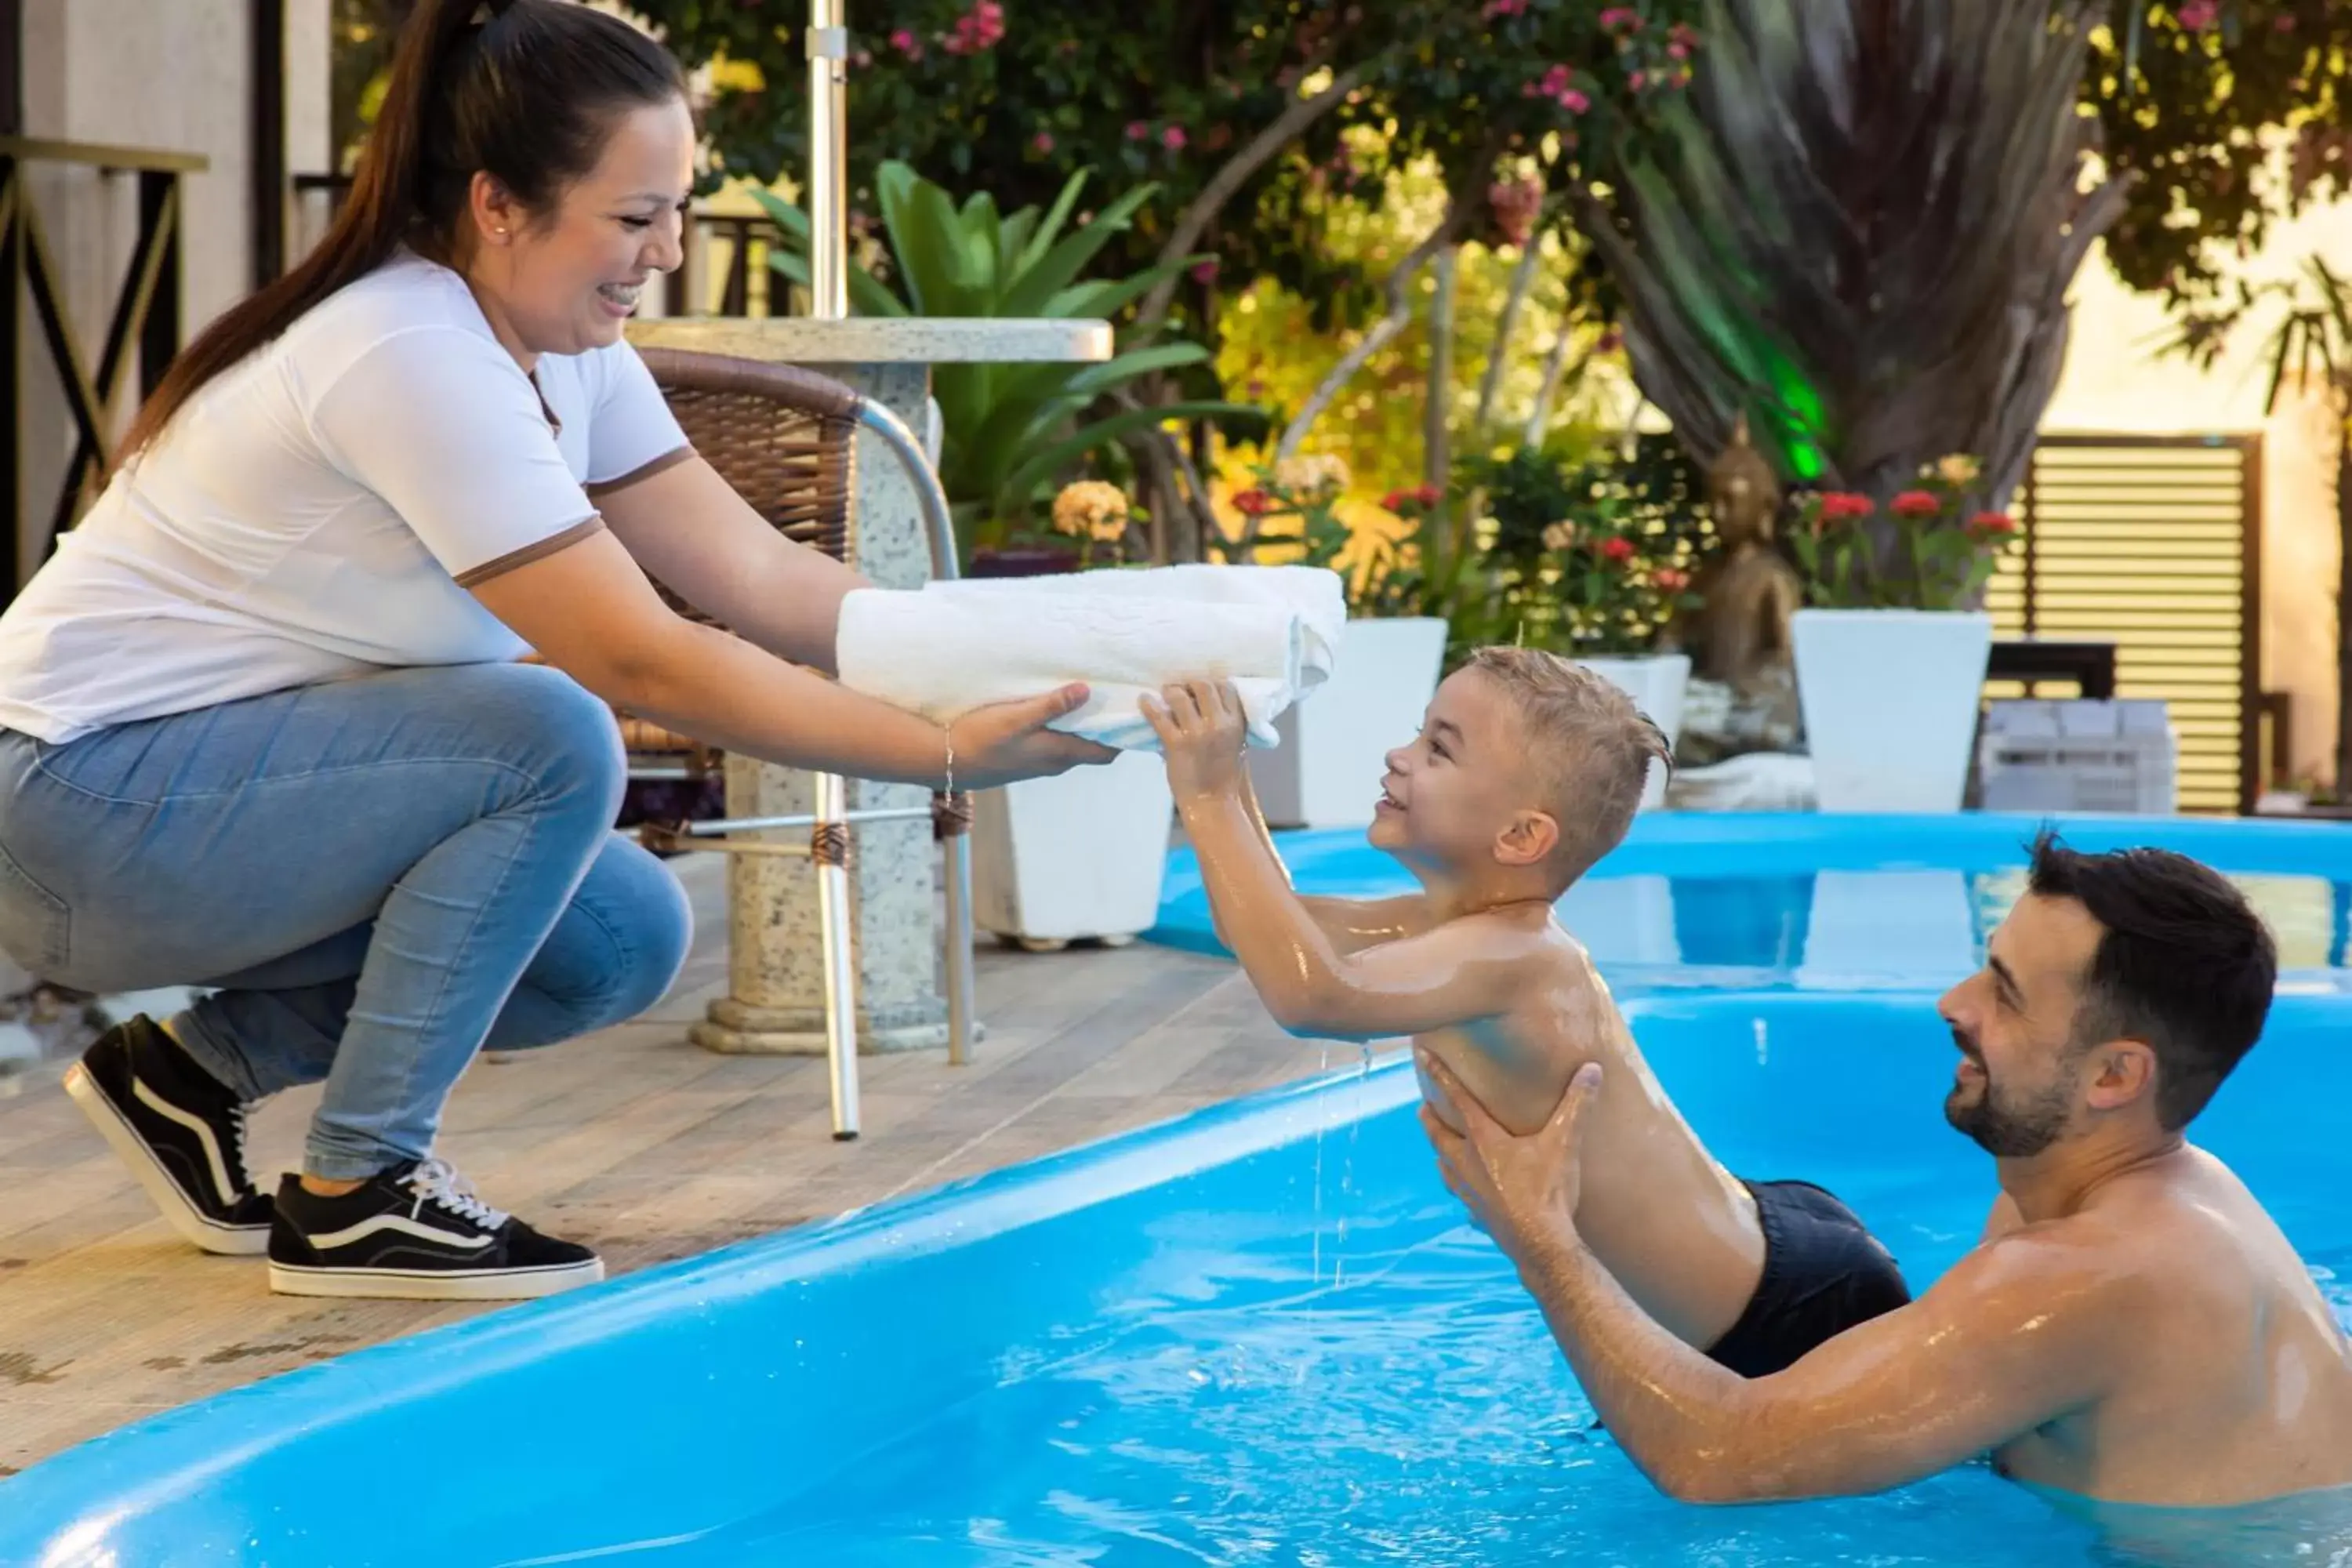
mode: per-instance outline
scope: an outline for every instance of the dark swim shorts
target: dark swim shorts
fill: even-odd
[[[1852,1327],[1909,1303],[1910,1293],[1894,1258],[1848,1207],[1828,1192],[1807,1182],[1745,1183],[1755,1198],[1767,1251],[1759,1286],[1740,1319],[1708,1352],[1713,1360],[1748,1378],[1761,1377],[1783,1370],[1823,1342]]]

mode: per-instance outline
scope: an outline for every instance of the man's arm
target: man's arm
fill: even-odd
[[[1520,1270],[1609,1432],[1661,1489],[1685,1502],[1741,1502],[1858,1494],[1898,1487],[1958,1464],[2100,1396],[2108,1383],[2119,1296],[2132,1287],[2083,1244],[2021,1237],[1970,1254],[1918,1301],[1846,1331],[1783,1373],[1750,1382],[1712,1362],[1648,1318],[1570,1231],[1527,1248]]]

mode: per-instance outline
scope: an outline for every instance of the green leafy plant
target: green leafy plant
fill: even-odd
[[[2007,512],[1973,507],[1980,484],[1979,464],[1972,457],[1953,454],[1922,468],[1916,485],[1895,495],[1884,509],[1892,524],[1892,543],[1874,522],[1881,516],[1878,502],[1864,493],[1832,490],[1805,491],[1795,502],[1796,526],[1789,531],[1790,544],[1808,580],[1809,600],[1820,607],[1948,610],[1974,605],[2017,526]]]
[[[889,261],[888,279],[853,267],[847,280],[854,311],[869,316],[988,317],[1077,320],[1115,318],[1173,272],[1209,258],[1190,256],[1117,279],[1087,279],[1086,270],[1158,190],[1147,183],[1071,229],[1086,179],[1084,171],[1071,176],[1049,211],[1029,206],[1005,216],[986,192],[956,205],[947,191],[901,163],[883,163],[876,181]],[[968,543],[997,544],[1017,529],[1064,471],[1129,434],[1171,419],[1256,417],[1250,405],[1204,399],[1094,414],[1099,405],[1139,378],[1204,363],[1209,350],[1148,329],[1122,334],[1116,356],[1101,363],[941,363],[932,373],[943,428],[940,474]],[[808,284],[807,215],[772,193],[756,195],[787,241],[772,255],[772,265],[793,282]]]
[[[1508,640],[1581,658],[1642,655],[1654,650],[1666,628],[1689,606],[1693,565],[1706,532],[1696,508],[1700,484],[1670,436],[1639,437],[1628,450],[1607,449],[1577,461],[1556,450],[1528,446],[1475,468],[1490,523],[1488,566],[1489,640]]]

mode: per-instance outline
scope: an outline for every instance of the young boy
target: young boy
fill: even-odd
[[[1295,1036],[1361,1039],[1410,1036],[1447,1065],[1501,1122],[1524,1134],[1543,1125],[1582,1062],[1599,1059],[1607,1072],[1588,1120],[1578,1231],[1644,1310],[1685,1341],[1748,1377],[1780,1371],[1833,1335],[1909,1300],[1895,1263],[1841,1202],[1806,1183],[1743,1183],[1714,1162],[1656,1083],[1584,949],[1552,919],[1555,901],[1628,831],[1652,762],[1668,762],[1665,739],[1619,689],[1568,660],[1533,649],[1490,647],[1442,683],[1412,742],[1391,753],[1369,839],[1414,873],[1421,894],[1368,902],[1300,897],[1293,891],[1246,780],[1241,706],[1223,684],[1188,683],[1147,704],[1219,930],[1277,1023]],[[1455,1112],[1423,1081],[1433,1110],[1458,1127]]]

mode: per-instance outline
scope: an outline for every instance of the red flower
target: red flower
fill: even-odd
[[[1048,154],[1054,150],[1055,141],[1050,132],[1041,131],[1032,140],[1032,150],[1039,155]]]
[[[1424,483],[1412,492],[1412,498],[1423,506],[1434,506],[1442,500],[1444,492],[1438,486]]]
[[[1968,525],[1970,532],[1986,537],[1997,537],[2013,534],[2018,527],[2016,521],[2006,512],[1987,510],[1978,512],[1971,517]]]
[[[1219,273],[1219,260],[1213,257],[1197,263],[1190,270],[1190,274],[1196,282],[1206,284],[1213,282]]]
[[[1819,498],[1818,510],[1822,521],[1841,521],[1856,520],[1871,516],[1876,510],[1875,504],[1868,496],[1853,492],[1825,492]]]
[[[1636,548],[1632,541],[1621,536],[1613,536],[1601,541],[1597,547],[1597,552],[1605,560],[1613,563],[1623,563],[1631,561],[1636,553]]]
[[[1921,518],[1936,516],[1941,510],[1941,502],[1933,493],[1922,490],[1909,490],[1897,494],[1891,502],[1891,509],[1896,515],[1907,518]]]
[[[1615,31],[1621,28],[1629,31],[1638,31],[1642,26],[1642,19],[1631,7],[1614,6],[1601,12],[1598,19],[1600,26],[1605,30]]]
[[[1653,573],[1653,584],[1661,591],[1669,595],[1679,594],[1688,587],[1690,580],[1688,574],[1678,569],[1671,567],[1661,567]]]
[[[2211,26],[2218,18],[2219,7],[2216,0],[2185,0],[2177,7],[2176,16],[2181,26],[2190,32],[2201,32]]]
[[[1150,135],[1150,127],[1144,121],[1130,121],[1126,130],[1127,138],[1131,141],[1142,141]]]
[[[1405,493],[1400,489],[1392,489],[1382,497],[1381,504],[1383,509],[1392,513],[1401,513],[1407,499]]]
[[[1234,494],[1232,500],[1235,509],[1247,516],[1258,516],[1274,509],[1274,500],[1265,489],[1253,488]]]

